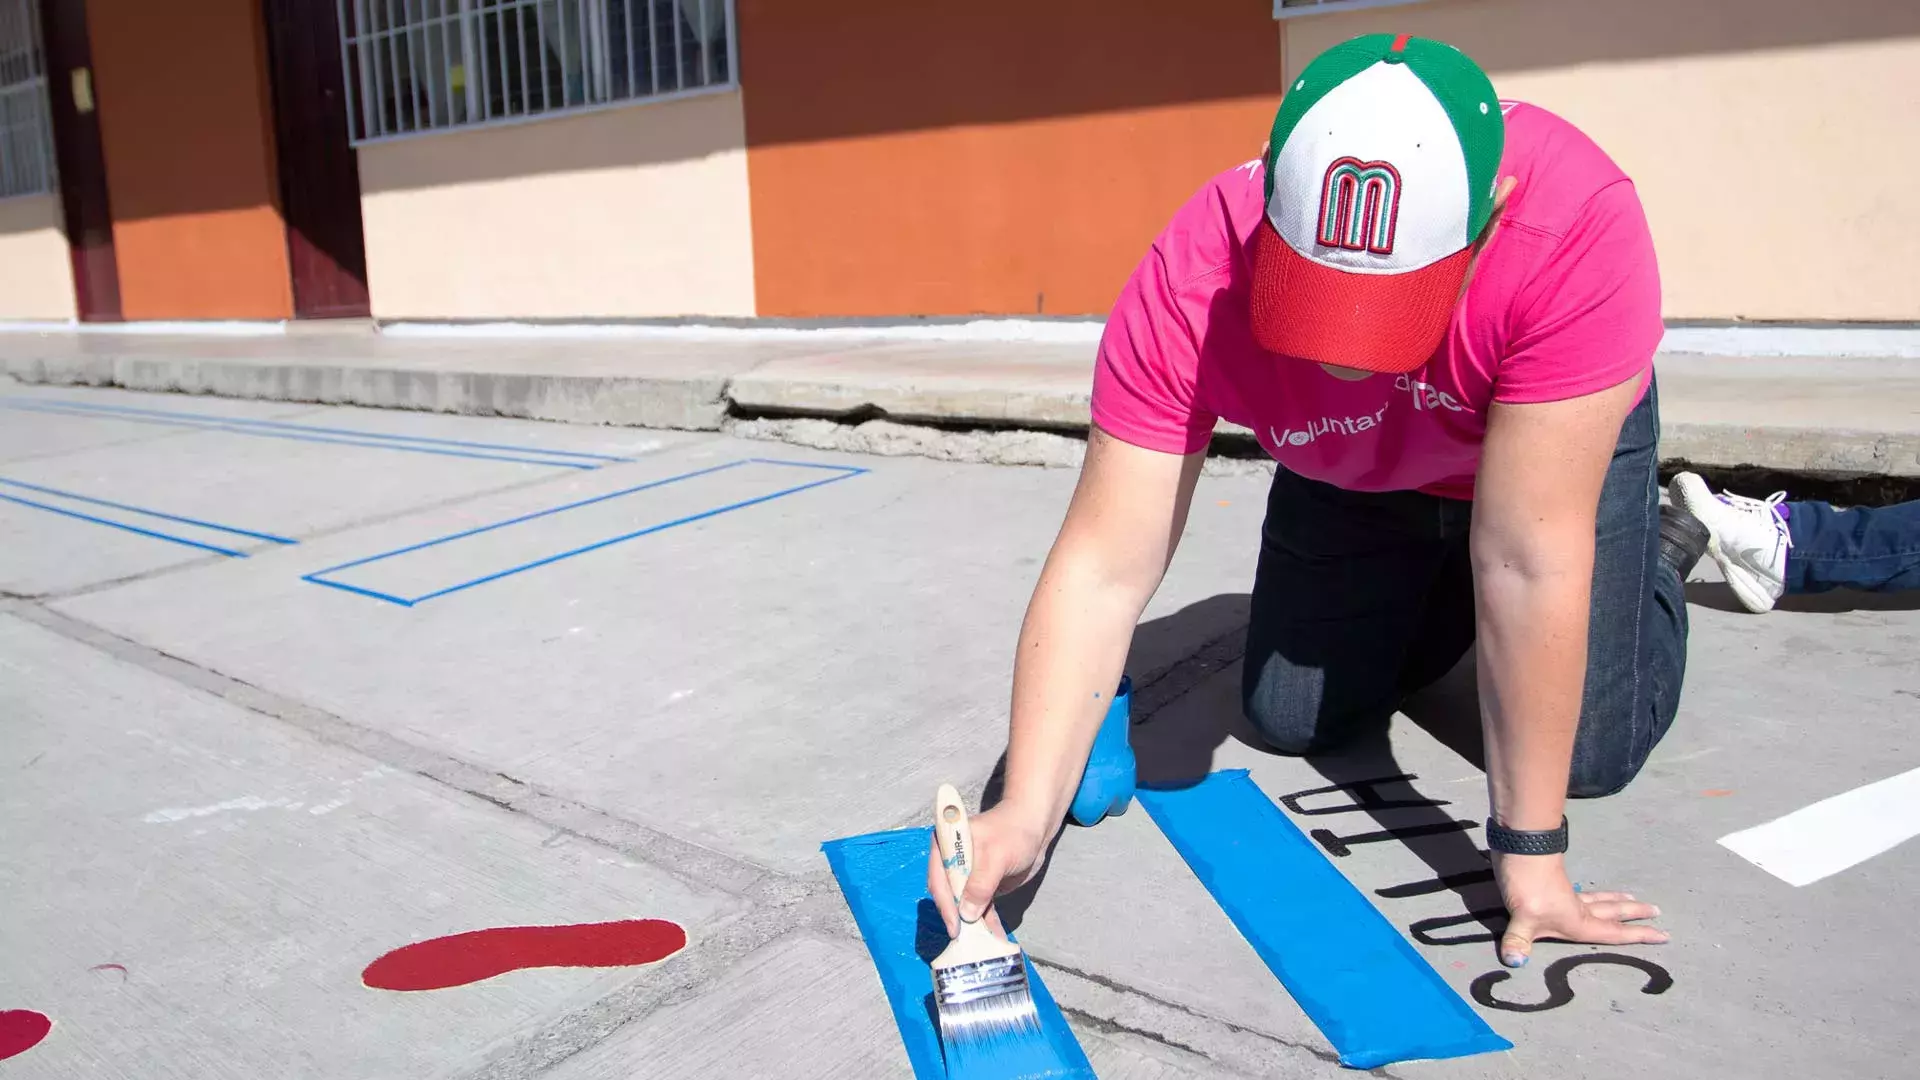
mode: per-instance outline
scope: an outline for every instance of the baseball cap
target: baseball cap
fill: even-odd
[[[1301,71],[1279,105],[1266,155],[1266,217],[1253,238],[1252,324],[1257,341],[1270,352],[1361,370],[1402,374],[1424,364],[1443,339],[1469,265],[1473,244],[1491,214],[1505,134],[1503,113],[1488,76],[1451,44],[1405,35],[1375,34],[1355,38],[1324,51]]]

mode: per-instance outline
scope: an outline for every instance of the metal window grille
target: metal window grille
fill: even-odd
[[[338,0],[352,139],[356,144],[439,130],[503,123],[732,87],[737,67],[733,0]]]
[[[1276,19],[1282,19],[1308,15],[1419,3],[1424,0],[1274,0],[1273,12]]]
[[[56,177],[45,66],[37,8],[35,0],[0,0],[0,198],[52,193]]]

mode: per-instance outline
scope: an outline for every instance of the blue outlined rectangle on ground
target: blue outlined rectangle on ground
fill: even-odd
[[[859,467],[754,458],[742,460],[661,479],[406,546],[305,575],[305,580],[396,604],[409,606],[640,537],[829,484],[868,471]]]
[[[1233,923],[1337,1050],[1343,1065],[1369,1070],[1404,1060],[1458,1057],[1513,1047],[1477,1014],[1242,770],[1226,770],[1184,789],[1138,790],[1139,801]]]
[[[927,897],[927,853],[932,842],[932,828],[923,827],[844,838],[821,845],[872,958],[916,1077],[920,1080],[990,1080],[948,1069],[932,1011],[931,961],[948,945],[948,935],[932,900]],[[1049,991],[1029,962],[1029,986],[1040,1021],[1039,1036],[1003,1040],[996,1048],[1011,1070],[1003,1075],[1050,1080],[1095,1080],[1092,1067]]]
[[[292,546],[296,540],[263,532],[231,526],[22,481],[0,478],[0,502],[30,508],[71,520],[114,529],[186,547],[232,557],[246,557],[242,548],[250,541]]]

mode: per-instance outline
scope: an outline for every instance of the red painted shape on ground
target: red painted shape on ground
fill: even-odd
[[[401,991],[443,989],[471,984],[514,970],[544,967],[604,967],[633,966],[656,962],[679,952],[688,941],[684,929],[669,920],[647,919],[588,924],[492,928],[427,940],[398,948],[373,961],[363,972],[363,983],[370,988]]]
[[[129,975],[128,969],[123,965],[116,963],[106,963],[91,966],[88,970],[92,972],[117,971],[121,974],[124,981]]]
[[[1701,794],[1707,797],[1724,797],[1734,794],[1733,789],[1706,789]]]
[[[0,1011],[0,1060],[12,1057],[32,1048],[45,1038],[52,1026],[52,1021],[43,1014],[27,1010]]]

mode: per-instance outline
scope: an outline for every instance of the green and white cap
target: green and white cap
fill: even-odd
[[[1453,45],[1404,35],[1377,34],[1351,39],[1315,57],[1288,89],[1277,112],[1266,157],[1266,218],[1253,240],[1252,321],[1257,340],[1269,351],[1349,368],[1396,373],[1414,370],[1425,363],[1443,339],[1471,258],[1472,246],[1491,216],[1505,134],[1503,113],[1488,76]]]

